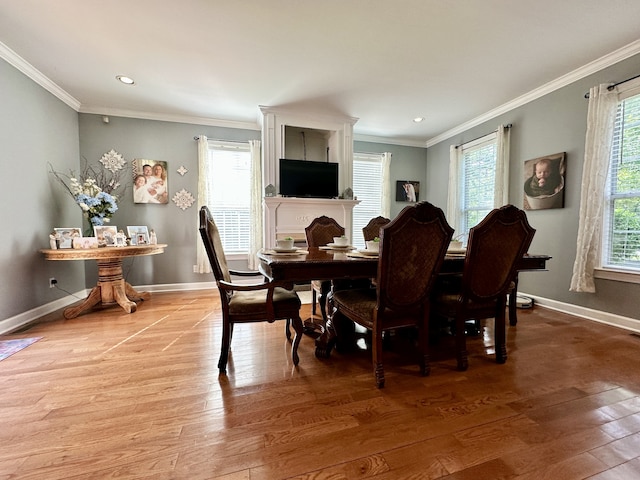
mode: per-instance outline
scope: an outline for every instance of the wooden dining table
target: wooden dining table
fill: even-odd
[[[312,247],[304,249],[299,249],[294,252],[286,253],[279,253],[272,250],[261,250],[258,254],[260,272],[270,281],[289,287],[296,283],[304,283],[313,280],[325,279],[330,280],[373,278],[377,276],[378,257],[371,255],[363,255],[353,250],[338,250],[325,247]],[[323,329],[323,333],[316,339],[316,355],[320,357],[328,357],[330,353],[333,332],[331,326],[332,321],[329,308],[327,322]],[[541,271],[546,270],[546,262],[552,258],[547,255],[526,254],[518,263],[518,272],[525,271]],[[440,274],[445,275],[462,273],[465,259],[464,253],[457,252],[448,254],[443,263]],[[516,301],[518,280],[517,275],[514,281],[515,287],[510,294],[508,307],[510,325],[517,325]]]

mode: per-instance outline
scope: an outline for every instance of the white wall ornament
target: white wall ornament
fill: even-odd
[[[100,160],[106,170],[108,170],[113,173],[119,170],[121,170],[126,163],[126,161],[121,154],[117,153],[115,150],[111,149],[110,151],[104,154]]]
[[[190,192],[186,191],[184,188],[173,196],[172,200],[176,205],[177,207],[182,209],[183,211],[192,206],[195,201],[195,199]]]
[[[184,166],[180,166],[180,168],[176,171],[182,176],[184,176],[188,171]]]

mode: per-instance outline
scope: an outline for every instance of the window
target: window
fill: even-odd
[[[494,207],[494,201],[496,166],[496,157],[497,147],[495,134],[491,134],[458,147],[461,151],[459,155],[459,213],[455,236],[467,235],[470,229],[481,221]]]
[[[612,140],[611,157],[605,193],[603,231],[602,266],[611,268],[640,270],[640,97],[636,88],[634,96],[620,95],[621,100],[618,105]]]
[[[250,147],[248,143],[240,142],[226,142],[209,140],[208,145],[208,159],[210,163],[210,175],[206,180],[208,184],[208,196],[206,201],[219,230],[224,250],[226,255],[241,254],[248,254],[250,237],[251,163]]]
[[[353,187],[354,193],[361,202],[353,208],[353,219],[352,223],[353,231],[352,245],[359,248],[364,248],[364,239],[362,235],[362,229],[372,218],[382,215],[382,190],[383,186],[381,180],[383,177],[383,154],[354,153],[353,162]]]

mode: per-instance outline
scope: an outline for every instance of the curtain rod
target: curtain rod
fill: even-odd
[[[640,74],[635,76],[634,76],[622,81],[613,84],[608,86],[607,90],[611,91],[612,90],[619,85],[620,85],[635,79],[640,78]],[[589,97],[589,92],[587,92],[584,96],[584,98],[588,99]]]
[[[456,145],[455,147],[456,149],[468,143],[470,143],[483,137],[497,132],[497,129],[493,131],[488,133],[467,141],[462,144]],[[504,125],[504,128],[510,129],[512,126],[511,122],[510,124]]]

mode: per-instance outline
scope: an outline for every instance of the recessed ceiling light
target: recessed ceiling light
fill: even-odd
[[[127,76],[121,75],[117,75],[116,78],[119,81],[125,84],[130,85],[134,85],[135,83],[135,81],[131,78]]]
[[[424,119],[424,117],[417,117],[413,119],[413,122],[418,123],[422,122]]]

